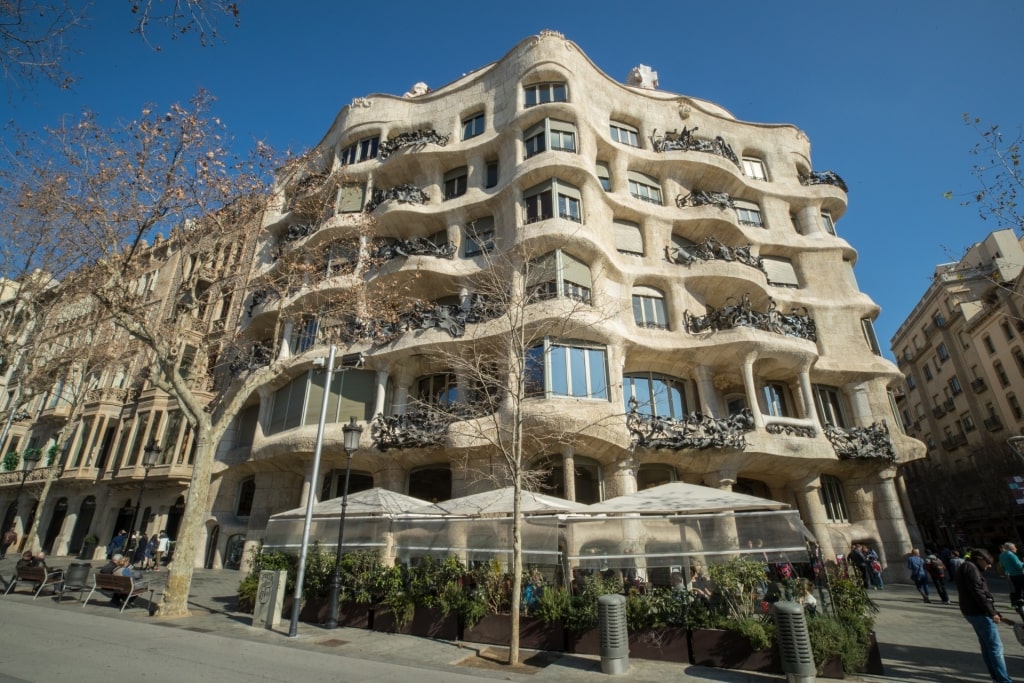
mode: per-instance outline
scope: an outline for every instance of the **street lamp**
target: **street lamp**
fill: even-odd
[[[339,597],[340,587],[340,568],[343,552],[343,544],[351,466],[353,454],[358,448],[361,434],[363,430],[362,426],[358,425],[355,417],[350,417],[350,422],[343,427],[344,449],[346,453],[346,467],[342,498],[335,563],[331,578],[330,589],[328,601],[329,609],[328,615],[325,625],[327,629],[337,628],[338,624]]]
[[[39,449],[29,448],[22,454],[23,468],[22,478],[14,500],[12,519],[16,519],[18,514],[18,506],[22,490],[24,487],[29,473],[34,467],[41,457],[41,452]]]
[[[144,448],[142,465],[144,469],[144,476],[141,483],[136,504],[134,508],[132,520],[128,536],[125,541],[125,555],[130,558],[131,542],[132,536],[135,532],[135,528],[147,479],[150,471],[157,461],[163,449],[154,440]]]

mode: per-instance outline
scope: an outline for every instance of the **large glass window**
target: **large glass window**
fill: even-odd
[[[591,303],[592,281],[589,266],[584,262],[561,250],[556,250],[530,262],[527,268],[526,277],[528,296],[531,301],[537,301],[563,297],[573,299],[587,304]]]
[[[527,350],[526,367],[526,393],[531,396],[567,396],[607,400],[608,394],[606,351],[604,347],[582,343],[563,343],[547,340],[543,343]]]
[[[741,160],[744,173],[747,177],[757,180],[768,181],[764,163],[761,159],[753,157],[745,157]]]
[[[274,393],[270,422],[266,431],[268,435],[304,425],[318,424],[326,381],[326,373],[321,370],[315,370],[299,376]],[[351,417],[364,421],[372,420],[376,387],[375,372],[366,370],[347,369],[333,373],[328,400],[327,422],[348,422]]]
[[[343,149],[340,155],[340,160],[342,165],[346,165],[363,161],[377,157],[379,144],[379,136],[374,136],[359,140],[359,141]]]
[[[545,119],[524,132],[525,157],[529,158],[547,150],[557,151],[576,152],[576,128],[574,124],[567,122],[549,119]]]
[[[631,399],[635,399],[637,413],[682,421],[690,411],[687,404],[685,381],[654,373],[630,373],[623,376],[623,392],[626,410],[631,411]]]
[[[832,217],[830,213],[824,210],[821,214],[821,218],[823,227],[828,234],[832,235],[836,235],[836,231],[834,222]]]
[[[662,193],[658,179],[631,170],[628,174],[629,187],[630,193],[633,197],[649,203],[662,205]]]
[[[637,128],[621,122],[612,121],[610,124],[610,136],[613,141],[634,147],[640,147],[639,136],[639,132]]]
[[[765,226],[759,205],[749,202],[736,200],[734,202],[737,219],[741,225],[755,227],[765,227]]]
[[[464,256],[469,257],[488,252],[494,247],[494,216],[485,216],[472,221],[465,226]]]
[[[611,176],[609,167],[606,161],[598,161],[596,164],[596,172],[601,186],[606,192],[611,191]]]
[[[845,428],[849,426],[846,420],[842,403],[842,393],[838,388],[824,385],[815,385],[814,390],[817,411],[819,419],[822,425],[830,425],[841,428]]]
[[[467,167],[460,167],[446,173],[444,177],[444,182],[443,195],[445,200],[452,199],[465,194],[467,190],[468,182],[468,171]]]
[[[480,135],[484,132],[485,116],[483,111],[467,118],[463,122],[463,131],[462,136],[463,140],[469,139]]]
[[[550,102],[563,102],[567,101],[567,88],[565,82],[548,82],[528,86],[524,86],[525,107],[529,107]]]
[[[524,192],[525,219],[528,224],[554,217],[554,208],[557,204],[558,217],[582,223],[581,196],[579,189],[557,179],[533,187]]]
[[[441,406],[448,406],[457,402],[457,386],[455,374],[439,373],[433,375],[425,376],[418,379],[416,383],[415,399],[423,403]]]
[[[668,329],[667,313],[663,293],[655,288],[638,286],[633,288],[632,305],[636,326],[660,329]]]
[[[826,517],[829,521],[839,523],[848,523],[850,519],[843,485],[839,479],[831,475],[821,475],[820,480],[821,486],[820,491],[821,501],[826,513]]]
[[[762,392],[765,406],[766,414],[775,417],[792,417],[790,406],[789,394],[787,386],[780,382],[769,382],[764,385]]]
[[[317,337],[318,327],[318,321],[315,317],[305,316],[293,326],[290,342],[292,352],[296,354],[304,352],[315,345]]]
[[[574,501],[584,504],[592,504],[601,501],[601,480],[602,476],[600,464],[593,459],[576,455],[573,460],[574,464],[574,471],[573,475],[575,495]],[[539,490],[544,493],[566,499],[564,459],[559,456],[551,456],[539,460],[532,465],[531,469],[540,473]]]

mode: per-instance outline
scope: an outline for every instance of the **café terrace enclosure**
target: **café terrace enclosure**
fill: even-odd
[[[776,501],[676,481],[590,505],[585,505],[526,490],[522,495],[524,563],[590,570],[653,570],[667,584],[668,568],[688,567],[695,561],[710,565],[740,554],[768,562],[806,562],[808,533],[795,509]],[[344,551],[378,550],[385,561],[411,562],[426,556],[441,557],[455,555],[468,565],[496,559],[506,566],[510,565],[513,497],[511,486],[434,504],[376,487],[348,496]],[[305,516],[305,507],[276,514],[268,522],[263,549],[298,553]],[[342,501],[336,498],[314,505],[310,538],[325,548],[335,548]]]

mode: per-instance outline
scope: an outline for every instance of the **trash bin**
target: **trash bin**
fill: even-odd
[[[598,599],[598,610],[600,633],[600,651],[602,672],[606,674],[618,675],[626,673],[629,669],[628,650],[628,637],[626,611],[626,597],[620,594],[601,595]]]
[[[772,616],[776,626],[782,668],[787,678],[787,683],[814,683],[816,679],[816,670],[803,608],[801,604],[789,601],[778,601],[772,605]]]

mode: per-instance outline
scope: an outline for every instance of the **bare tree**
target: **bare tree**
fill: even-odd
[[[1024,190],[1024,169],[1021,165],[1022,144],[1024,137],[1019,126],[1015,133],[1006,134],[999,124],[983,124],[980,118],[963,114],[964,123],[975,130],[981,140],[969,151],[976,160],[972,166],[971,173],[978,182],[979,188],[961,203],[965,205],[975,205],[982,220],[994,219],[1001,227],[1013,227],[1020,231],[1024,230],[1024,215],[1019,204],[1019,196]],[[944,197],[953,198],[955,193],[948,191]]]

